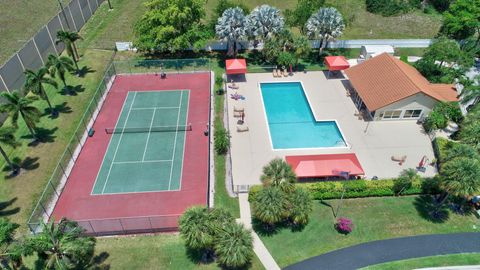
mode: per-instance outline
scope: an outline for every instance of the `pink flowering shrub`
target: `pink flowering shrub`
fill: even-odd
[[[352,232],[354,226],[353,222],[349,219],[347,218],[341,217],[337,219],[337,223],[335,225],[335,229],[336,227],[337,231],[343,234],[348,234],[351,232]]]

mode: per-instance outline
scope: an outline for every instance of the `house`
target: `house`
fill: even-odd
[[[387,53],[391,55],[394,55],[394,49],[392,46],[388,45],[363,45],[362,47],[361,45],[360,62],[363,60],[367,60],[383,53]]]
[[[387,53],[383,53],[349,69],[345,70],[352,87],[350,94],[358,109],[371,120],[380,120],[417,119],[427,115],[438,101],[458,101],[458,93],[452,84],[432,84],[425,78],[412,66],[398,59]]]

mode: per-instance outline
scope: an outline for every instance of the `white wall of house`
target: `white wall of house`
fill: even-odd
[[[384,120],[388,121],[393,120],[417,120],[422,117],[428,115],[434,106],[438,101],[422,93],[418,93],[414,95],[394,103],[386,106],[380,109],[376,110],[374,120]]]

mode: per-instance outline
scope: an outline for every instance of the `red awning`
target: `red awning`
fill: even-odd
[[[246,61],[245,59],[227,59],[226,62],[226,73],[229,74],[244,74],[247,72],[247,68]]]
[[[350,67],[350,65],[344,56],[326,56],[324,60],[326,65],[327,65],[329,71],[333,71],[342,70],[346,69]]]
[[[354,153],[347,153],[345,154],[329,154],[313,155],[291,156],[286,156],[286,162],[290,164],[295,172],[298,178],[317,177],[342,176],[347,172],[350,176],[364,175],[364,171],[359,161]]]

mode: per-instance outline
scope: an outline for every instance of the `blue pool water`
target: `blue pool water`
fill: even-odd
[[[274,149],[312,148],[329,147],[346,147],[345,141],[335,121],[316,121],[302,87],[301,83],[297,82],[289,82],[287,83],[261,83],[260,86],[269,127],[272,144]]]

